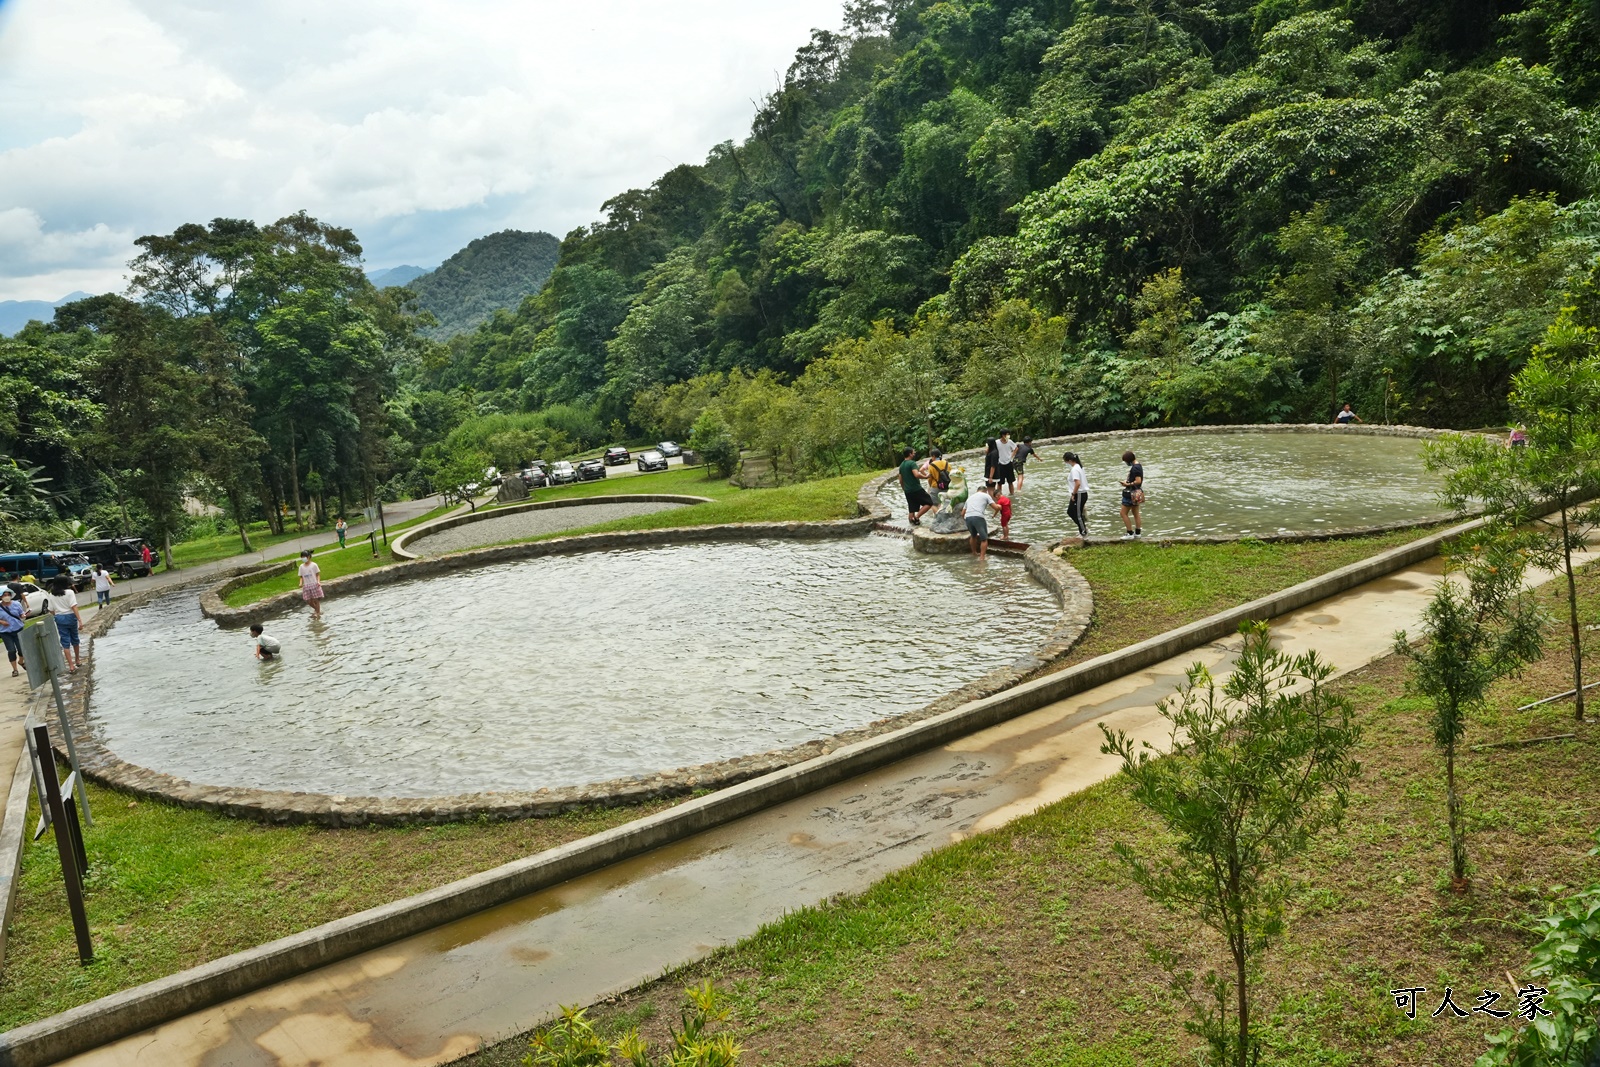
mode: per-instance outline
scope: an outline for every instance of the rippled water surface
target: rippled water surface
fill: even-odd
[[[1423,517],[1443,510],[1434,497],[1440,483],[1422,468],[1421,441],[1403,438],[1307,432],[1174,435],[1051,446],[1028,463],[1025,485],[1015,500],[1011,532],[1014,540],[1051,540],[1073,530],[1067,514],[1066,471],[1060,455],[1070,446],[1083,459],[1090,486],[1088,518],[1090,536],[1121,535],[1119,481],[1127,475],[1121,453],[1131,446],[1144,466],[1147,498],[1141,514],[1146,535],[1250,535],[1377,524]],[[900,526],[906,524],[904,497],[895,478],[880,495]],[[982,476],[981,458],[960,464],[973,482]]]
[[[199,614],[194,593],[173,594],[129,614],[95,643],[91,714],[110,749],[132,762],[201,783],[377,796],[433,796],[571,785],[686,766],[786,746],[914,709],[1041,644],[1060,617],[1054,599],[1013,561],[969,562],[918,556],[900,539],[874,537],[837,542],[692,545],[531,560],[403,583],[328,601],[323,623],[300,611],[267,626],[285,647],[280,663],[256,663],[247,631],[222,631]]]

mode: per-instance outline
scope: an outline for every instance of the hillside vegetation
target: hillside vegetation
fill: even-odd
[[[1600,84],[1600,12],[1582,0],[1350,2],[1162,0],[1137,5],[1083,0],[855,0],[842,33],[816,31],[755,117],[749,137],[606,202],[604,220],[566,236],[551,280],[538,296],[460,339],[420,386],[472,392],[499,411],[593,402],[601,420],[683,438],[699,418],[807,469],[882,461],[905,440],[971,445],[1004,423],[1041,433],[1170,422],[1327,419],[1344,399],[1370,420],[1475,425],[1503,418],[1507,382],[1596,258],[1594,103]]]
[[[417,306],[433,315],[438,323],[426,332],[441,341],[478,326],[499,311],[517,307],[524,298],[542,289],[557,261],[561,244],[549,233],[506,230],[474,240],[435,269],[403,284],[417,297]]]

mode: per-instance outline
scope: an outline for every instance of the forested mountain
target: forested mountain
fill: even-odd
[[[1374,419],[1473,425],[1503,417],[1506,382],[1597,257],[1595,100],[1600,87],[1600,9],[1586,0],[1354,0],[1342,3],[1224,0],[854,0],[843,33],[816,31],[756,116],[749,137],[606,202],[604,220],[568,235],[549,283],[537,296],[454,341],[451,358],[421,385],[476,395],[479,409],[535,411],[552,404],[597,404],[599,417],[678,437],[704,415],[804,469],[883,459],[898,440],[971,444],[1002,423],[1042,433],[1172,422],[1326,419],[1343,399]]]
[[[427,333],[442,340],[477,327],[499,310],[517,307],[524,298],[541,290],[560,254],[560,242],[549,233],[507,230],[474,240],[435,269],[404,283],[388,281],[381,284],[405,284],[417,297],[418,305],[439,320]]]
[[[394,267],[366,271],[367,278],[377,288],[403,286],[428,273],[428,269],[412,265],[402,265]]]

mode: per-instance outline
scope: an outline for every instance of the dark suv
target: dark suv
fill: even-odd
[[[618,465],[624,465],[630,462],[631,455],[627,447],[615,446],[605,450],[603,461],[605,466]]]
[[[587,459],[577,464],[576,471],[578,481],[588,481],[605,479],[608,473],[605,465],[601,460],[593,459]]]
[[[82,554],[89,563],[99,563],[122,579],[148,575],[151,571],[150,565],[145,563],[140,550],[143,544],[142,540],[137,538],[115,538],[109,539],[72,541],[53,545],[54,549]]]

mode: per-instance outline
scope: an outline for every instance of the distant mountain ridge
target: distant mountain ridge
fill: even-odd
[[[45,322],[52,322],[55,308],[93,295],[82,291],[76,291],[56,301],[30,300],[12,300],[0,301],[0,335],[11,336],[20,331],[29,321],[38,320]]]
[[[376,269],[366,271],[368,280],[377,288],[382,288],[406,285],[417,278],[428,273],[430,269],[411,265],[401,265],[395,267]]]
[[[549,233],[507,230],[475,239],[432,271],[403,283],[417,295],[420,306],[438,318],[438,325],[428,332],[440,341],[475,328],[500,309],[516,309],[525,297],[541,290],[560,256],[560,241]]]

